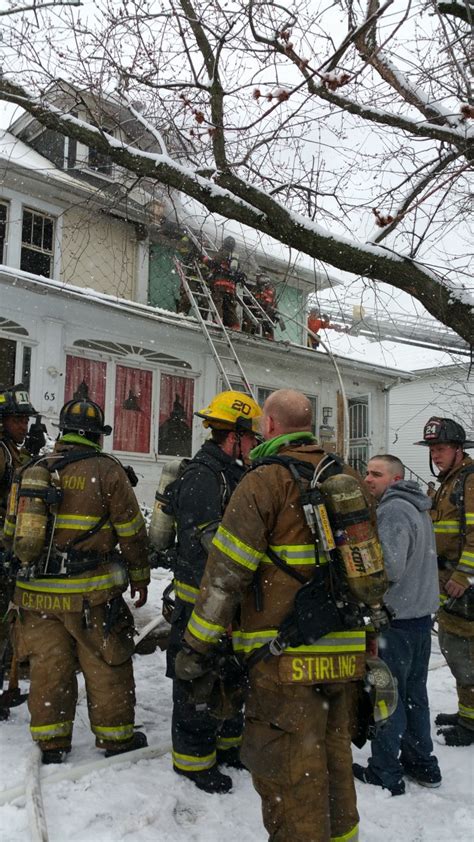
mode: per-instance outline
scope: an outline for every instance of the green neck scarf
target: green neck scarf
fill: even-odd
[[[96,449],[99,452],[101,452],[102,446],[88,439],[83,436],[78,435],[74,433],[69,433],[64,435],[60,439],[60,443],[73,444],[78,444]]]
[[[317,442],[311,432],[298,432],[282,434],[264,442],[251,450],[249,457],[251,461],[273,455],[283,447],[293,442],[313,444]]]

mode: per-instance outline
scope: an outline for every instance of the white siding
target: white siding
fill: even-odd
[[[389,452],[397,456],[410,468],[427,481],[431,479],[427,449],[413,444],[416,441],[422,439],[424,425],[431,415],[437,415],[452,418],[462,425],[471,439],[474,427],[474,382],[473,375],[468,381],[466,368],[453,366],[448,368],[444,367],[435,372],[431,370],[421,375],[416,381],[393,388],[390,395],[390,419]]]

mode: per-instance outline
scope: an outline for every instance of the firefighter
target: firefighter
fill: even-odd
[[[30,401],[29,395],[23,384],[18,384],[0,392],[0,647],[2,651],[0,669],[0,675],[4,672],[3,667],[9,665],[11,654],[8,638],[8,626],[5,620],[12,589],[12,584],[7,568],[7,552],[1,537],[3,531],[7,502],[13,476],[17,468],[29,461],[32,455],[36,455],[45,443],[45,428]],[[8,708],[0,704],[0,719],[8,718]],[[28,433],[29,418],[37,415],[37,420]]]
[[[193,293],[200,293],[199,281],[206,280],[205,274],[201,271],[200,276],[196,266],[197,262],[201,269],[203,268],[201,251],[198,247],[196,242],[185,232],[180,239],[178,245],[178,250],[184,269],[187,270],[186,275],[190,288]],[[176,305],[177,312],[188,316],[192,305],[182,283],[179,292],[179,298]],[[207,318],[208,312],[202,301],[199,309],[203,319]]]
[[[134,731],[133,626],[133,617],[122,596],[129,583],[137,608],[146,603],[149,574],[147,559],[148,545],[144,521],[125,470],[115,458],[102,453],[102,436],[110,434],[111,428],[105,425],[102,409],[91,400],[72,399],[63,406],[59,421],[60,435],[53,452],[34,461],[18,474],[10,496],[5,527],[6,538],[12,541],[14,554],[20,563],[10,616],[15,649],[20,659],[29,658],[31,683],[29,701],[31,736],[41,749],[43,763],[61,763],[70,750],[77,695],[76,668],[80,667],[85,677],[90,723],[98,746],[108,757],[147,745],[145,734]]]
[[[307,343],[309,348],[317,349],[320,343],[319,336],[321,330],[325,330],[332,326],[330,324],[330,317],[326,314],[320,314],[319,308],[312,307],[308,315],[307,326],[308,328],[315,336],[308,335]]]
[[[167,675],[173,679],[173,710],[172,721],[173,767],[176,772],[191,779],[199,789],[209,792],[227,792],[232,786],[232,779],[218,770],[219,763],[238,768],[243,719],[241,713],[221,723],[206,710],[198,710],[189,698],[189,685],[175,677],[174,666],[176,655],[181,647],[181,639],[194,606],[207,558],[207,551],[202,542],[202,531],[207,526],[216,529],[231,495],[245,470],[245,461],[251,448],[255,446],[257,426],[261,410],[252,398],[240,392],[227,391],[217,395],[206,408],[196,413],[211,432],[211,438],[207,440],[171,488],[171,506],[177,525],[177,562],[175,568],[174,586],[176,598],[169,645],[167,651]]]
[[[243,273],[239,271],[239,260],[235,249],[236,243],[234,237],[228,236],[224,239],[221,247],[214,258],[204,257],[203,261],[211,271],[210,280],[211,292],[214,303],[224,326],[237,330],[241,330],[237,314],[236,297],[236,284],[244,279]]]
[[[276,290],[274,285],[267,276],[257,275],[256,280],[255,298],[271,321],[274,322],[276,315]],[[274,328],[270,321],[262,320],[262,337],[271,341],[274,341]]]
[[[440,713],[435,720],[448,746],[464,746],[474,744],[474,510],[474,462],[465,451],[474,446],[474,441],[467,441],[464,428],[451,418],[431,417],[423,429],[423,440],[415,443],[429,448],[431,469],[433,474],[433,463],[438,470],[437,480],[440,484],[433,499],[431,513],[435,531],[441,595],[441,604],[438,616],[440,646],[457,684],[458,712],[452,714]]]
[[[361,678],[365,672],[365,633],[363,629],[317,634],[312,645],[290,647],[288,651],[276,646],[276,631],[294,608],[295,596],[304,592],[303,581],[309,581],[328,558],[321,552],[316,556],[314,537],[304,515],[299,486],[290,470],[278,461],[281,456],[302,460],[313,469],[327,457],[312,435],[312,409],[309,400],[300,392],[285,389],[272,393],[263,406],[262,430],[266,441],[251,453],[252,461],[263,457],[265,461],[246,474],[236,489],[214,539],[199,594],[184,636],[183,649],[176,660],[176,671],[183,680],[194,680],[208,672],[215,644],[239,611],[240,626],[234,633],[234,651],[246,656],[250,685],[245,707],[245,727],[241,755],[262,800],[263,822],[273,842],[328,842],[335,839],[351,841],[358,839],[358,816],[352,771],[346,683]],[[314,621],[324,613],[324,628],[328,628],[326,607],[314,613]],[[321,595],[324,607],[331,597],[325,589]],[[259,649],[267,650],[265,657],[259,659]],[[342,472],[354,474],[345,466]]]

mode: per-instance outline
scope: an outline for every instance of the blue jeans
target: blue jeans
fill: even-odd
[[[428,624],[423,629],[414,621],[404,621],[400,620],[381,636],[379,643],[379,655],[386,662],[397,681],[399,697],[396,710],[372,742],[372,754],[368,764],[371,770],[388,789],[400,781],[405,770],[416,777],[418,772],[425,776],[438,769],[438,759],[432,754],[433,746],[430,730],[430,720],[427,690],[427,676],[431,645],[431,632]]]

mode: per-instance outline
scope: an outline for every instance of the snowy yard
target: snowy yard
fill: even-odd
[[[42,768],[42,788],[50,842],[206,842],[264,842],[267,838],[260,817],[260,803],[247,772],[231,772],[234,783],[233,793],[226,795],[208,795],[197,790],[192,783],[172,773],[170,754],[133,763],[126,756],[114,765],[91,772],[77,781],[66,780],[48,784],[47,778],[66,768],[101,759],[102,753],[95,749],[89,726],[84,694],[80,692],[80,701],[77,709],[72,753],[63,766]],[[357,783],[362,842],[471,842],[474,837],[474,819],[472,811],[473,773],[473,751],[469,748],[448,748],[441,744],[441,738],[433,736],[443,775],[443,784],[439,790],[425,789],[408,780],[405,796],[393,798],[384,791]],[[150,746],[170,747],[171,683],[165,676],[165,655],[159,651],[152,655],[135,657],[137,696],[136,722],[146,731]],[[9,721],[0,725],[0,791],[22,785],[31,748],[26,704],[14,709]],[[454,682],[434,639],[429,680],[432,720],[439,711],[453,711],[455,707]],[[3,805],[0,792],[0,842],[28,842],[31,838],[25,799],[20,797]],[[159,609],[161,591],[168,577],[154,570],[148,605],[137,613],[137,624],[144,626]],[[360,751],[355,750],[355,760],[364,760],[369,751],[367,747]]]

